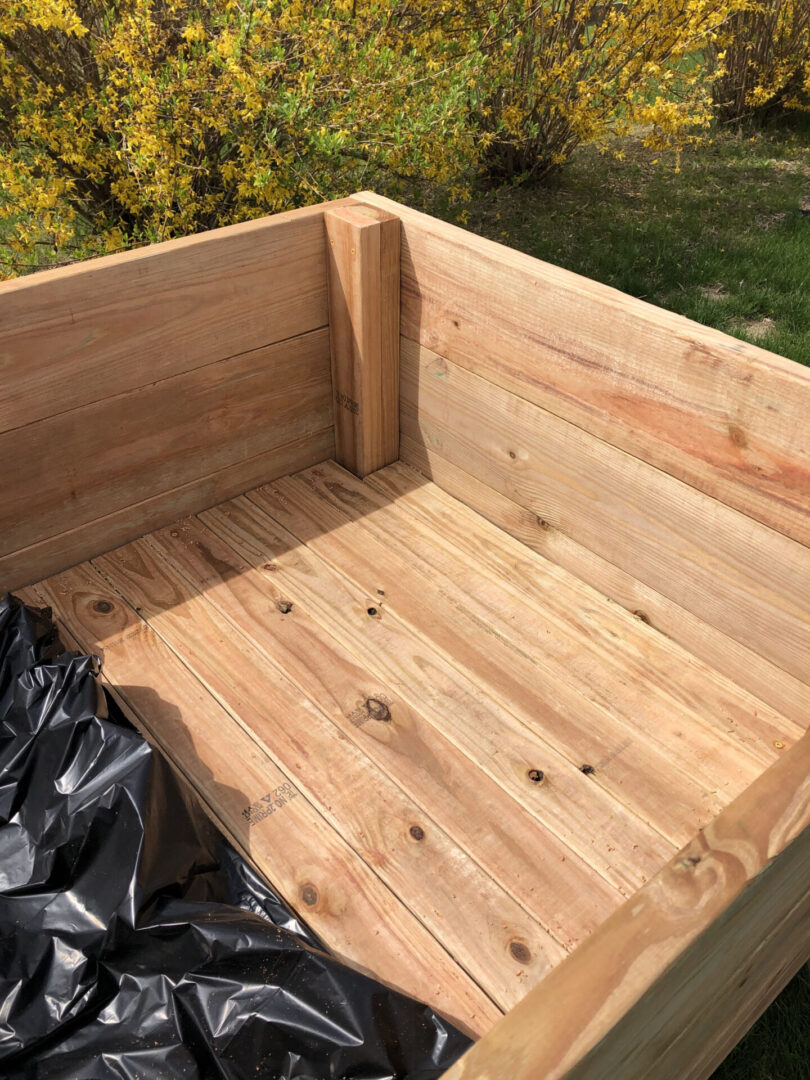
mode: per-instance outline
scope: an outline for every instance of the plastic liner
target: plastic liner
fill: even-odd
[[[216,830],[189,789],[130,724],[99,684],[97,660],[64,651],[47,610],[38,612],[10,596],[0,601],[0,1075],[11,1080],[164,1080],[206,1078],[229,1080],[349,1080],[429,1080],[439,1076],[469,1046],[469,1040],[428,1008],[337,962]]]

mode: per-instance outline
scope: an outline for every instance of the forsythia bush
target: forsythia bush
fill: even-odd
[[[188,233],[372,186],[396,195],[424,184],[463,201],[476,169],[519,180],[542,175],[563,163],[576,145],[642,122],[651,142],[671,140],[708,121],[710,92],[693,54],[712,45],[737,0],[364,0],[4,0],[0,12],[0,236],[11,256],[0,272],[13,273],[42,261],[66,259]]]
[[[502,6],[500,20],[505,30],[493,51],[489,83],[493,91],[482,112],[482,126],[494,136],[487,153],[497,172],[507,176],[539,176],[565,161],[577,144],[641,124],[648,126],[647,144],[659,146],[683,138],[690,129],[707,126],[711,118],[711,93],[703,68],[689,57],[710,45],[728,17],[736,0],[546,0],[540,4],[525,0],[513,0]]]
[[[58,258],[107,251],[135,242],[158,240],[327,198],[374,183],[394,191],[411,177],[451,186],[473,159],[477,149],[469,124],[473,58],[445,32],[443,10],[427,2],[404,7],[340,0],[319,4],[296,0],[8,0],[0,13],[0,230],[5,218],[16,267],[56,251]]]
[[[718,75],[715,84],[715,100],[721,116],[729,120],[737,120],[774,108],[807,108],[810,101],[810,0],[748,0],[741,10],[735,12],[717,39],[710,56]]]

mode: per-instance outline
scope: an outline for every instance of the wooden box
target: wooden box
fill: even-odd
[[[705,1078],[810,954],[810,371],[789,361],[365,192],[361,195],[6,283],[0,289],[0,588],[54,609],[68,641],[100,655],[111,690],[199,793],[218,824],[340,956],[432,1005],[479,1038],[447,1080]]]

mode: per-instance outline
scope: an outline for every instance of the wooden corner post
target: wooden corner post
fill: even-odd
[[[360,477],[394,462],[399,456],[399,397],[400,219],[393,214],[358,202],[327,209],[324,214],[327,239],[331,359],[335,422],[336,461]]]

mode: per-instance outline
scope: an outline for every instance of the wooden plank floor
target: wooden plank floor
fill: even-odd
[[[362,481],[327,462],[189,518],[22,591],[27,600],[49,605],[80,648],[102,654],[106,676],[127,708],[201,794],[224,830],[338,954],[431,1004],[475,1034],[489,1027],[799,736],[801,729],[569,574],[538,555],[403,465],[395,464]]]

